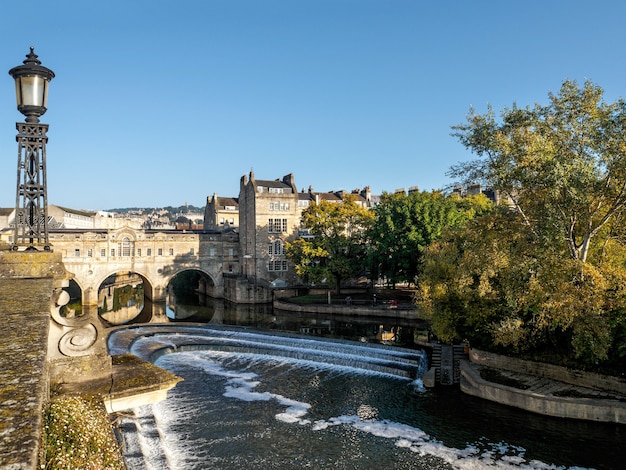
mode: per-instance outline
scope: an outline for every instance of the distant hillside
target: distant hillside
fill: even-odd
[[[189,213],[204,213],[204,207],[199,207],[191,205],[183,205],[178,207],[168,206],[160,208],[148,208],[150,207],[143,208],[137,207],[108,209],[105,211],[125,214],[147,214],[161,212],[166,212],[172,215],[183,215]]]

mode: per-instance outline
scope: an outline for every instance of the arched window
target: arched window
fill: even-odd
[[[122,240],[121,247],[121,256],[123,257],[127,257],[131,256],[132,250],[132,244],[129,238],[125,236]]]

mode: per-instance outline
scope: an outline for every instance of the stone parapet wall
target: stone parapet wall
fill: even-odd
[[[35,469],[43,456],[42,440],[43,426],[43,411],[50,394],[48,359],[48,337],[50,329],[50,308],[53,289],[61,287],[69,276],[62,263],[61,255],[57,253],[32,251],[10,251],[3,245],[0,249],[0,313],[2,320],[0,324],[0,468],[15,469]]]
[[[43,426],[43,410],[49,395],[49,388],[47,368],[47,339],[49,327],[49,308],[52,279],[6,279],[0,277],[0,313],[2,317],[0,330],[0,468],[35,469],[42,452],[41,441]]]
[[[542,377],[574,385],[615,393],[626,396],[626,377],[616,377],[603,375],[595,373],[571,369],[555,365],[519,359],[487,352],[472,348],[470,351],[470,361],[479,365],[492,368],[506,370],[518,373]]]

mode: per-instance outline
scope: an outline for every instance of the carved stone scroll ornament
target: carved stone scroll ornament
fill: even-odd
[[[60,312],[61,308],[69,302],[70,298],[69,294],[62,289],[55,289],[52,296],[51,309],[51,317],[55,322],[63,327],[63,330],[70,329],[64,333],[59,340],[58,349],[63,355],[72,357],[85,355],[89,354],[89,350],[96,342],[98,338],[98,333],[97,329],[89,320],[89,315],[84,315],[73,317],[62,316]]]
[[[59,342],[59,349],[65,356],[82,356],[88,353],[89,349],[94,345],[98,337],[96,328],[93,324],[89,324],[84,327],[73,329],[62,336]]]

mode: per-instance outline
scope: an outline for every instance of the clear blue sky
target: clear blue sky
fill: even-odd
[[[451,126],[463,122],[471,105],[483,113],[490,103],[496,111],[516,103],[522,106],[546,102],[549,91],[557,92],[564,79],[591,80],[604,89],[606,101],[615,101],[626,93],[626,63],[624,59],[626,3],[617,1],[535,0],[518,1],[320,0],[33,0],[3,2],[0,20],[0,72],[5,74],[0,83],[0,207],[14,207],[17,157],[15,122],[24,120],[15,107],[14,86],[7,70],[22,63],[30,45],[57,77],[51,83],[48,110],[41,121],[50,125],[48,148],[48,202],[85,210],[190,204],[203,206],[208,195],[238,196],[240,177],[252,170],[258,179],[274,179],[293,172],[299,189],[312,185],[316,191],[362,188],[368,184],[375,194],[416,185],[425,190],[441,188],[452,183],[445,174],[451,165],[473,157],[451,134]]]

